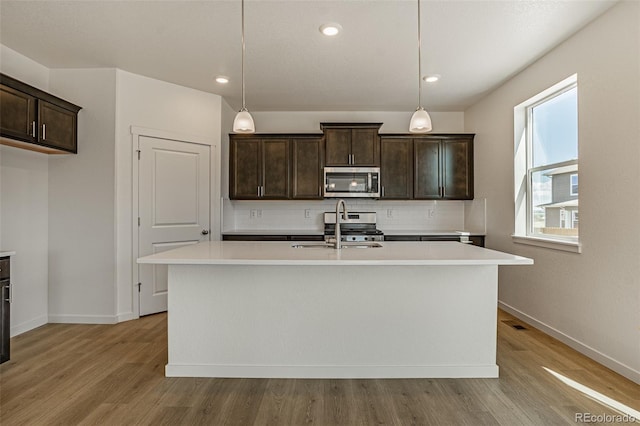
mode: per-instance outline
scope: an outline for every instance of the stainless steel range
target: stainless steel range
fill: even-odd
[[[349,212],[346,219],[340,219],[341,241],[352,241],[356,242],[371,241],[384,241],[384,233],[376,228],[376,212]],[[325,241],[327,241],[335,235],[336,212],[324,212],[324,229]]]

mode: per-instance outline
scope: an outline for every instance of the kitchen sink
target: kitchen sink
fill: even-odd
[[[343,243],[342,246],[343,249],[350,248],[358,248],[362,249],[371,248],[379,248],[384,247],[378,243]],[[334,249],[334,246],[331,244],[325,244],[301,243],[299,244],[293,244],[292,247],[295,248],[323,248]]]

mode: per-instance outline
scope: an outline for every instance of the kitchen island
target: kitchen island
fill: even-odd
[[[498,265],[532,265],[531,259],[456,242],[383,242],[381,248],[354,248],[295,247],[293,242],[216,242],[196,244],[140,258],[139,263],[168,264],[168,363],[164,374],[171,377],[369,378],[497,377],[496,345]]]

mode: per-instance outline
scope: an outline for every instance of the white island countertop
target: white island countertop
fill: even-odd
[[[296,242],[210,241],[187,246],[139,258],[137,263],[152,264],[214,265],[351,265],[359,266],[372,265],[520,265],[534,264],[532,259],[462,243],[456,242],[381,242],[382,248],[357,248],[349,247],[338,250],[332,248],[316,247],[297,248],[293,245],[322,245],[322,243],[304,242]]]

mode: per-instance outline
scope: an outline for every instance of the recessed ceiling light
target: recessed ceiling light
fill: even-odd
[[[229,82],[229,78],[225,76],[216,76],[215,81],[218,83],[222,84],[226,84]]]
[[[340,24],[334,23],[329,23],[321,25],[319,29],[321,33],[327,36],[335,36],[341,32],[342,28]]]
[[[424,81],[428,83],[432,83],[436,82],[440,79],[440,75],[436,74],[432,74],[434,75],[428,75],[424,77],[423,76]]]

